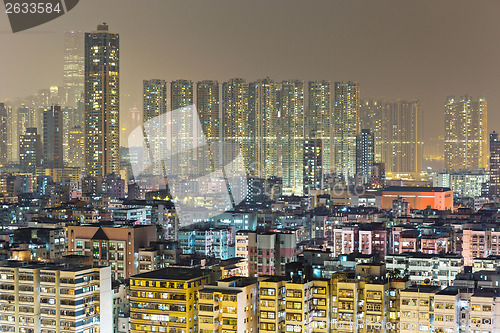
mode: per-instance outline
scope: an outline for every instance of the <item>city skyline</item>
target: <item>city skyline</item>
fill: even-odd
[[[64,0],[64,10],[56,10],[53,4],[4,3],[10,20],[60,17],[26,32],[3,34],[5,70],[0,86],[0,332],[202,333],[215,332],[413,333],[500,332],[500,149],[497,87],[500,74],[493,69],[500,52],[494,32],[500,25],[495,15],[500,5],[488,0],[480,7],[461,0],[363,0],[353,1],[257,0],[250,2],[192,0],[188,2],[157,0],[85,1],[68,13],[80,0]]]
[[[88,31],[100,21],[108,21],[115,30],[127,37],[121,46],[128,54],[125,62],[134,66],[123,66],[126,79],[122,80],[121,110],[122,126],[129,130],[130,108],[141,105],[142,80],[159,78],[171,81],[179,79],[225,81],[232,77],[243,77],[250,82],[267,76],[277,81],[290,79],[339,81],[350,80],[360,82],[360,98],[419,99],[424,113],[426,153],[435,151],[433,143],[442,131],[445,96],[467,94],[487,97],[490,109],[494,111],[500,103],[496,99],[497,76],[491,65],[495,63],[498,51],[491,42],[496,23],[491,16],[498,4],[486,1],[481,8],[465,1],[461,7],[444,1],[437,4],[424,1],[403,7],[393,6],[393,1],[361,2],[355,4],[321,3],[307,8],[314,20],[307,16],[299,20],[295,15],[305,9],[302,2],[287,2],[287,12],[279,11],[286,4],[280,1],[266,5],[269,13],[258,12],[259,4],[230,4],[224,1],[215,1],[209,6],[198,2],[187,11],[184,4],[152,2],[140,5],[135,1],[125,2],[132,12],[137,11],[136,22],[141,24],[126,25],[108,3],[101,3],[99,18],[94,15],[80,15],[92,9],[92,1],[84,2],[64,17],[27,32],[4,37],[5,43],[17,57],[5,53],[5,60],[14,65],[6,69],[6,76],[31,77],[21,85],[1,83],[0,96],[2,100],[33,94],[39,89],[62,84],[63,30],[77,30]],[[35,50],[31,47],[43,49],[50,46],[50,52],[39,52],[47,67],[35,70],[41,74],[34,77],[28,74],[35,72],[30,62],[19,63]],[[158,35],[157,30],[171,29],[184,17],[188,11],[193,16],[187,27],[173,36]],[[236,16],[245,22],[252,19],[263,23],[255,26],[257,35],[249,35],[251,30],[236,23]],[[221,48],[213,47],[222,35],[232,36],[237,33],[246,37],[230,39],[235,46],[220,41]],[[281,39],[272,45],[270,38],[261,34],[267,29],[277,29]],[[347,35],[343,28],[344,16],[353,20],[353,27]],[[490,112],[490,133],[500,121],[495,112]],[[139,36],[146,31],[158,42],[146,44]],[[152,15],[151,22],[145,22],[140,15],[156,9],[159,14]],[[469,40],[470,47],[457,53],[461,38]],[[362,58],[353,55],[366,48],[373,50],[370,55]],[[303,47],[293,52],[287,43],[293,39]],[[277,26],[270,15],[279,13],[284,25]],[[142,52],[136,52],[145,47],[149,50],[147,62]],[[249,40],[256,48],[251,48],[240,40]],[[193,62],[202,53],[204,61]],[[475,48],[492,52],[471,52]],[[0,31],[8,22],[1,20]],[[374,17],[384,17],[384,24]],[[466,17],[470,25],[461,24]],[[353,52],[336,52],[348,48]],[[149,29],[153,23],[160,29]],[[363,36],[363,43],[354,42]],[[318,48],[322,52],[307,52]],[[255,49],[266,51],[264,56]],[[242,15],[228,15],[231,11]],[[166,54],[162,51],[170,44]]]

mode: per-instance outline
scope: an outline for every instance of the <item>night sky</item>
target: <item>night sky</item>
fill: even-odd
[[[356,80],[360,82],[361,97],[420,99],[424,112],[425,140],[429,143],[443,133],[443,106],[446,96],[467,94],[486,97],[488,101],[489,130],[500,130],[500,65],[500,2],[496,0],[363,0],[325,1],[305,0],[254,0],[248,1],[226,0],[81,0],[77,7],[64,16],[36,28],[15,34],[11,32],[6,13],[0,13],[0,100],[33,94],[39,89],[62,84],[64,30],[94,31],[98,23],[107,22],[111,30],[120,33],[121,112],[125,127],[130,116],[129,109],[134,106],[141,108],[142,80],[151,78],[200,80],[207,79],[227,80],[232,77],[242,77],[251,80],[268,76],[275,80],[298,79]],[[125,132],[121,144],[126,143]],[[427,144],[427,152],[433,148]]]

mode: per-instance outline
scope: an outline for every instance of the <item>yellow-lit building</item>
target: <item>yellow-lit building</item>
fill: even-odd
[[[13,261],[9,261],[0,265],[0,332],[42,333],[49,332],[80,332],[107,333],[113,331],[113,298],[111,286],[111,271],[109,267],[64,265],[46,263],[42,264]]]
[[[226,260],[222,260],[217,266],[221,273],[221,279],[231,278],[237,276],[244,277],[248,277],[248,258],[241,258],[235,257],[237,258],[231,258]]]
[[[130,305],[131,333],[148,332],[164,332],[179,333],[198,332],[197,307],[197,292],[208,282],[209,278],[202,270],[186,268],[166,268],[159,270],[136,275],[130,278],[130,288],[131,292]]]
[[[215,332],[222,333],[257,332],[257,314],[258,304],[257,279],[245,277],[233,277],[217,281],[215,285],[205,285],[198,293],[198,307],[199,333],[208,333]]]
[[[432,322],[434,309],[434,295],[441,289],[436,286],[420,286],[418,287],[410,287],[401,292],[401,304],[400,333],[415,333],[423,331],[427,332],[430,331],[430,327]]]
[[[307,287],[309,296],[308,301],[309,308],[308,319],[309,320],[307,328],[313,332],[329,332],[330,323],[331,321],[329,308],[330,308],[329,296],[330,294],[330,281],[326,279],[317,279],[309,282]]]
[[[285,277],[277,276],[265,278],[259,282],[259,332],[265,333],[272,332],[283,332],[284,326],[284,319],[283,315],[285,306],[284,303],[284,298],[286,279]]]
[[[379,282],[359,279],[332,279],[331,289],[331,295],[332,303],[330,309],[331,311],[330,332],[348,333],[347,332],[357,333],[400,332],[398,326],[400,315],[400,303],[399,299],[401,290],[408,286],[408,282],[400,281],[388,282],[386,279]]]
[[[84,128],[85,140],[85,173],[91,176],[102,177],[111,173],[119,173],[120,168],[119,101],[119,34],[108,30],[108,26],[104,23],[98,26],[96,31],[85,33],[85,73],[84,77],[85,87],[85,124]]]
[[[80,178],[81,168],[77,167],[63,167],[61,168],[43,168],[37,169],[37,175],[50,176],[53,178],[54,182],[60,182],[64,178],[68,178],[72,182],[78,183]]]
[[[499,291],[494,289],[461,289],[452,286],[442,290],[439,286],[428,286],[410,287],[408,281],[386,278],[385,264],[377,265],[357,265],[355,272],[336,273],[331,279],[306,279],[296,274],[292,278],[281,276],[271,276],[255,278],[236,276],[208,284],[209,277],[201,270],[193,268],[168,268],[131,277],[131,332],[210,333],[296,332],[301,333],[418,333],[425,332],[448,333],[467,332],[472,326],[473,332],[499,332],[500,322]]]
[[[330,314],[329,307],[330,303],[329,300],[330,280],[326,279],[320,279],[308,281],[291,281],[286,278],[273,276],[262,279],[259,283],[259,332],[329,332]]]
[[[385,265],[366,265],[356,265],[355,278],[349,277],[345,275],[335,276],[330,280],[331,317],[330,324],[331,332],[348,333],[346,332],[359,333],[398,332],[396,324],[398,323],[400,314],[400,292],[408,286],[408,282],[398,280],[390,281],[386,279]],[[394,326],[394,330],[389,329]]]
[[[85,163],[85,142],[84,129],[79,126],[75,126],[69,130],[68,141],[67,158],[67,162],[69,167],[74,167],[83,168]]]
[[[389,280],[388,301],[387,309],[388,311],[388,321],[390,324],[389,329],[386,331],[389,333],[395,333],[399,332],[397,325],[400,320],[401,310],[400,312],[401,304],[400,300],[401,296],[401,291],[406,289],[409,285],[409,281],[399,280]]]
[[[440,291],[434,296],[434,321],[433,325],[436,332],[455,332],[461,321],[460,314],[461,316],[460,297],[460,290],[456,288],[451,287]]]

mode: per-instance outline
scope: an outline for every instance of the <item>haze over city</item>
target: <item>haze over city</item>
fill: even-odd
[[[0,101],[30,95],[40,89],[62,84],[63,68],[64,30],[93,31],[98,22],[108,22],[111,30],[120,33],[121,89],[120,109],[122,126],[121,145],[126,145],[129,130],[130,107],[142,108],[142,80],[151,78],[200,80],[207,79],[223,81],[233,77],[242,77],[249,81],[267,77],[277,80],[293,79],[310,80],[352,80],[360,82],[360,98],[419,99],[424,113],[424,153],[438,153],[435,148],[436,138],[443,133],[444,104],[448,95],[484,96],[488,102],[489,132],[500,127],[500,115],[496,111],[500,102],[497,92],[500,86],[498,31],[500,26],[497,16],[500,5],[497,1],[413,1],[284,1],[260,1],[244,2],[222,1],[150,1],[122,0],[118,6],[116,1],[85,0],[61,18],[24,32],[14,34],[10,32],[6,15],[0,15],[2,77],[6,78],[0,84]]]

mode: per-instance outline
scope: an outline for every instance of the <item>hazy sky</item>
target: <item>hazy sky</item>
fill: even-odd
[[[424,110],[425,138],[431,139],[443,134],[443,106],[446,96],[468,94],[475,96],[483,95],[488,99],[489,130],[500,130],[500,93],[500,0],[342,0],[250,0],[81,0],[77,7],[64,16],[36,28],[15,34],[11,33],[6,14],[0,12],[0,100],[32,94],[39,89],[62,84],[63,66],[63,31],[68,30],[93,31],[99,22],[107,22],[112,30],[120,33],[121,112],[123,121],[129,118],[129,109],[134,105],[141,108],[142,80],[151,78],[200,80],[205,79],[225,80],[232,77],[241,77],[251,80],[268,76],[276,80],[299,79],[358,80],[362,97],[419,99]]]

